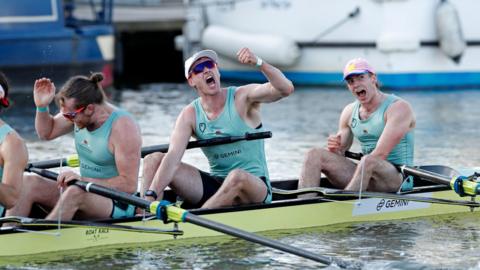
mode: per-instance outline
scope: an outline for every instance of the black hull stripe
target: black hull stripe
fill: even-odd
[[[301,48],[315,48],[319,47],[324,48],[376,48],[376,42],[297,42],[297,45]],[[439,41],[423,41],[419,43],[421,47],[439,47]],[[480,46],[480,40],[476,40],[472,41],[467,41],[466,44],[468,46]]]

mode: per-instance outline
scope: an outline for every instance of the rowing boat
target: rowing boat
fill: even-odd
[[[416,179],[414,191],[398,194],[366,192],[362,193],[342,191],[327,186],[311,190],[320,195],[309,199],[296,199],[298,180],[272,181],[275,190],[273,203],[267,205],[259,204],[213,209],[188,209],[192,214],[250,232],[262,232],[280,230],[291,230],[345,223],[402,219],[438,215],[470,212],[476,216],[480,204],[469,199],[460,199],[448,186],[434,183],[421,179]],[[14,222],[22,225],[18,227],[8,227],[0,229],[0,257],[18,256],[105,246],[116,246],[130,244],[159,242],[217,236],[222,233],[188,223],[164,223],[153,216],[116,220],[107,220],[83,222],[77,221],[59,223],[52,221],[14,217],[4,217],[0,222]],[[165,198],[174,199],[175,195],[168,191]],[[442,171],[443,175],[449,176],[454,172]]]

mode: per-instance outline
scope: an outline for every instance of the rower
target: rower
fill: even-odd
[[[104,92],[99,83],[104,79],[102,73],[93,73],[90,77],[76,76],[70,78],[56,96],[56,100],[61,112],[54,116],[50,115],[48,106],[55,97],[55,84],[45,77],[35,81],[34,90],[34,99],[37,109],[35,121],[35,128],[40,138],[50,140],[69,133],[73,131],[77,153],[80,161],[80,175],[72,171],[63,171],[59,175],[56,183],[36,175],[30,175],[24,179],[24,189],[18,205],[9,211],[7,215],[28,216],[34,202],[53,209],[46,219],[56,219],[69,220],[73,218],[88,219],[122,218],[133,216],[135,211],[135,207],[124,203],[86,192],[74,186],[67,186],[67,182],[77,179],[88,181],[129,193],[136,193],[140,160],[141,138],[139,127],[131,115],[107,102]],[[59,194],[59,188],[64,188],[63,194]]]
[[[269,203],[272,197],[271,188],[264,150],[264,141],[245,141],[225,145],[202,148],[210,163],[210,173],[204,172],[181,161],[190,137],[205,139],[245,134],[247,132],[257,132],[263,130],[260,112],[261,103],[271,103],[289,95],[294,91],[293,83],[284,76],[282,72],[257,56],[247,48],[243,48],[236,54],[240,63],[257,67],[269,81],[263,84],[250,84],[238,87],[221,88],[217,54],[211,50],[204,50],[196,53],[185,61],[185,75],[189,85],[195,89],[199,97],[183,109],[177,119],[171,138],[169,151],[165,154],[157,153],[147,156],[144,161],[144,179],[145,195],[148,200],[160,200],[164,189],[169,186],[188,203],[206,208],[252,203]]]
[[[18,198],[20,195],[22,185],[23,171],[28,161],[28,154],[27,149],[23,140],[16,131],[0,118],[0,217],[4,216],[6,209],[9,209],[16,205]],[[8,99],[9,89],[9,84],[6,76],[0,72],[0,110],[9,107],[10,104]]]
[[[299,183],[299,188],[303,188],[319,186],[322,173],[326,175],[330,183],[337,188],[354,191],[368,191],[390,192],[411,190],[413,186],[413,179],[406,177],[396,169],[396,165],[413,165],[415,116],[411,107],[408,102],[392,94],[385,94],[379,88],[379,82],[375,71],[365,59],[358,58],[350,60],[346,65],[342,76],[349,90],[357,100],[346,106],[341,113],[338,132],[334,135],[329,136],[326,148],[314,148],[308,151],[304,160]],[[360,142],[363,155],[358,165],[345,157],[345,153],[352,145],[354,137]],[[316,194],[307,194],[303,197],[310,197]]]

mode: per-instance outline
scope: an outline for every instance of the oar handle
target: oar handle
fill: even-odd
[[[363,156],[363,154],[361,153],[356,153],[348,151],[345,152],[345,157],[357,160],[360,160]]]

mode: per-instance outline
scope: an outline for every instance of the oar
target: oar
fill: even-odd
[[[212,146],[224,144],[227,144],[244,140],[255,140],[260,139],[271,138],[273,134],[269,131],[264,132],[249,133],[239,136],[228,136],[202,140],[192,141],[188,143],[186,148],[188,149]],[[66,158],[55,159],[49,160],[30,163],[27,166],[27,168],[33,167],[45,169],[58,167],[62,166],[77,167],[79,166],[79,159],[77,153]],[[141,156],[142,158],[149,154],[156,152],[167,152],[170,144],[163,144],[161,145],[155,145],[151,146],[143,147],[141,151]]]
[[[335,264],[342,268],[357,269],[361,268],[360,262],[352,263],[339,259],[327,256],[315,254],[309,251],[300,249],[292,246],[245,231],[198,216],[194,215],[183,209],[167,203],[164,201],[157,201],[151,202],[124,192],[118,191],[99,185],[89,182],[78,180],[69,181],[67,185],[74,185],[81,188],[85,191],[109,198],[127,203],[146,210],[154,214],[159,218],[165,221],[168,220],[176,222],[187,222],[232,236],[263,245],[292,254],[318,262],[328,265]],[[58,175],[57,173],[43,169],[33,167],[28,170],[49,179],[56,180]]]
[[[464,195],[474,196],[480,193],[480,184],[474,180],[476,180],[476,175],[473,177],[458,176],[454,176],[451,178],[444,175],[422,169],[404,165],[393,165],[397,168],[404,174],[409,175],[427,180],[431,182],[439,184],[446,185],[454,189],[462,189],[461,193]],[[353,159],[360,160],[363,154],[346,151],[345,156]]]

